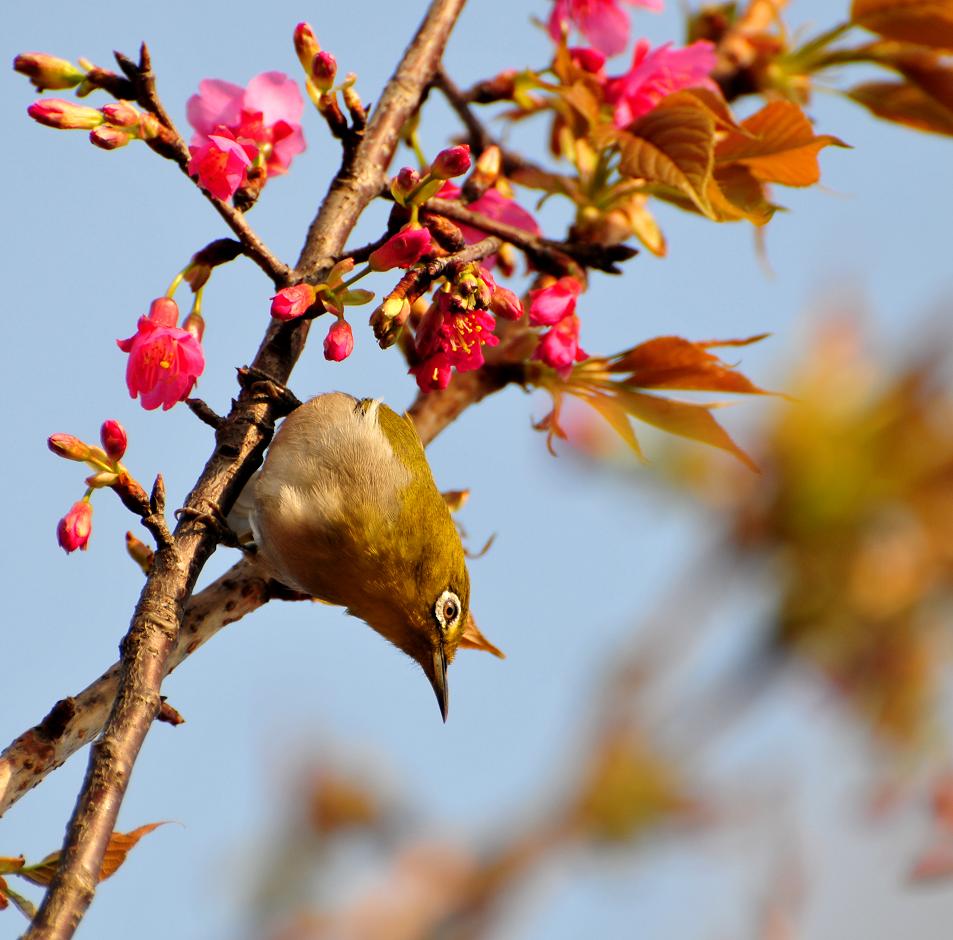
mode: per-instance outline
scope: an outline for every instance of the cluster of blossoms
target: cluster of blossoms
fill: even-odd
[[[483,346],[497,346],[499,339],[495,334],[496,322],[494,314],[508,320],[517,320],[524,314],[519,299],[511,290],[498,286],[486,267],[473,264],[465,266],[436,292],[434,299],[417,326],[414,342],[415,363],[410,370],[423,392],[447,388],[454,368],[463,373],[480,368],[484,362]]]
[[[114,420],[106,420],[100,428],[101,447],[91,446],[72,435],[60,433],[48,437],[48,447],[54,453],[66,459],[85,463],[95,472],[86,479],[87,489],[83,498],[75,503],[57,525],[57,541],[68,554],[78,549],[86,551],[92,528],[92,513],[91,496],[94,489],[120,484],[124,486],[139,486],[131,480],[120,462],[125,453],[127,445],[127,435],[121,424]]]
[[[304,103],[296,83],[281,72],[265,72],[253,78],[245,88],[222,80],[210,79],[200,82],[199,93],[191,97],[187,104],[188,120],[195,130],[189,148],[191,157],[187,171],[217,199],[230,199],[248,180],[251,168],[261,171],[260,182],[287,172],[294,157],[306,148],[301,126]]]

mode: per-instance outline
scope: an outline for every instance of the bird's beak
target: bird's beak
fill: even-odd
[[[446,723],[448,713],[449,695],[446,675],[447,663],[443,645],[439,644],[433,652],[432,672],[427,672],[436,696],[443,720]]]

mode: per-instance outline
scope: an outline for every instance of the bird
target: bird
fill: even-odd
[[[276,581],[325,603],[343,606],[419,664],[433,687],[443,721],[447,720],[449,701],[447,669],[459,648],[481,649],[503,659],[503,653],[483,636],[470,612],[470,580],[460,536],[445,500],[436,486],[422,443],[409,414],[399,415],[378,399],[358,399],[342,392],[327,392],[300,405],[284,419],[268,449],[263,465],[246,487],[228,523],[238,530],[246,520],[257,557]]]

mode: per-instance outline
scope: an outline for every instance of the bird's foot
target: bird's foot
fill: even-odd
[[[256,367],[247,366],[238,369],[238,379],[240,385],[254,395],[260,395],[276,405],[282,416],[289,414],[303,404],[287,387]]]

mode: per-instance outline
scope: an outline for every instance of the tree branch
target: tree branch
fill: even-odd
[[[432,198],[424,205],[427,211],[467,225],[511,243],[523,251],[540,270],[560,276],[564,274],[579,276],[581,268],[589,267],[613,274],[622,273],[617,264],[637,255],[637,250],[625,245],[601,245],[577,241],[557,241],[537,236],[525,230],[494,219],[470,209],[458,202],[444,199]]]
[[[77,751],[91,742],[104,727],[118,690],[121,663],[116,663],[79,694],[60,700],[40,723],[21,734],[0,755],[0,816]],[[242,558],[223,575],[188,601],[175,645],[169,657],[165,671],[166,676],[221,630],[272,600],[299,600],[306,599],[264,576],[253,560]],[[475,372],[457,375],[447,391],[419,395],[410,410],[423,442],[427,445],[468,407],[510,382],[520,382],[521,374],[517,366],[496,363]],[[506,339],[508,357],[516,354],[513,338]]]
[[[175,529],[174,543],[158,551],[123,644],[117,696],[102,737],[93,745],[86,777],[66,834],[59,869],[27,934],[27,940],[70,938],[93,897],[108,839],[112,834],[135,759],[161,704],[159,692],[196,577],[216,546],[216,533],[200,515],[186,515]],[[380,189],[405,119],[414,113],[435,69],[465,0],[434,0],[408,51],[387,86],[361,143],[340,169],[310,229],[297,272],[316,274],[341,250],[361,211]],[[243,390],[217,436],[217,446],[184,505],[186,509],[200,510],[212,503],[227,512],[259,463],[273,430],[274,403]],[[291,323],[270,327],[252,365],[284,384],[302,349],[308,325]]]

